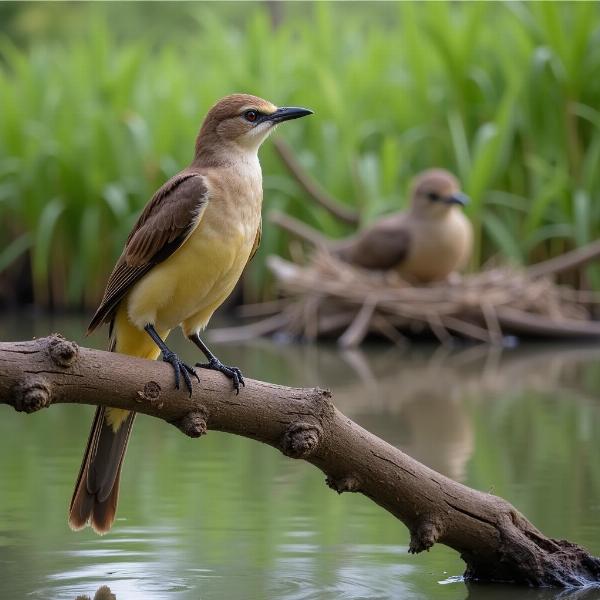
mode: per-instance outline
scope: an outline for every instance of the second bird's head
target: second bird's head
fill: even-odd
[[[459,182],[454,175],[443,169],[429,169],[419,174],[413,182],[411,200],[411,210],[421,216],[435,218],[447,215],[457,208],[463,208],[470,199],[461,191]]]
[[[208,112],[203,123],[197,139],[196,148],[197,154],[219,148],[227,151],[256,152],[262,143],[279,123],[313,114],[311,110],[299,107],[278,107],[268,101],[249,94],[234,94],[225,97],[218,101]]]

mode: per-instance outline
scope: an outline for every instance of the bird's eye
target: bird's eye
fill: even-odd
[[[438,201],[440,198],[440,196],[435,192],[429,192],[426,194],[429,200],[434,201]]]
[[[258,116],[258,112],[254,110],[249,110],[244,113],[244,117],[247,121],[251,122],[255,122],[257,120]]]

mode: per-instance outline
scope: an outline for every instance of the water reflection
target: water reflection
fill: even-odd
[[[108,586],[101,586],[96,592],[93,598],[93,600],[116,600],[116,596],[113,594]],[[76,600],[92,600],[91,597],[89,596],[81,595],[77,596]]]
[[[460,574],[464,568],[457,554],[440,546],[418,557],[407,555],[408,534],[401,524],[360,495],[334,495],[323,485],[324,475],[303,462],[287,460],[269,448],[238,437],[212,432],[201,440],[190,440],[153,419],[139,418],[124,469],[119,519],[113,532],[101,539],[89,532],[73,534],[66,525],[66,509],[93,408],[59,405],[34,416],[17,415],[7,407],[0,423],[0,598],[33,597],[71,600],[104,593],[126,600],[239,598],[244,599],[380,599],[387,598],[451,600],[507,598],[551,600],[600,597],[597,589],[566,592],[439,582]],[[505,496],[550,536],[573,539],[600,554],[600,472],[597,467],[600,445],[600,346],[525,346],[500,354],[478,346],[454,349],[370,347],[360,353],[342,354],[333,346],[277,346],[261,339],[249,345],[217,347],[223,360],[239,365],[249,376],[292,385],[316,385],[332,388],[337,406],[356,421],[434,468],[469,485]],[[0,338],[23,339],[57,330],[81,342],[84,320],[0,319]],[[173,346],[187,360],[194,360],[194,348],[175,335]],[[103,348],[102,335],[84,341]]]
[[[506,351],[484,346],[475,346],[452,350],[444,348],[421,348],[389,349],[378,347],[341,353],[334,347],[307,348],[292,346],[277,349],[302,375],[295,378],[297,384],[311,385],[315,382],[334,389],[336,406],[362,425],[431,467],[456,480],[465,481],[467,463],[475,450],[475,426],[472,415],[474,403],[481,410],[497,401],[499,397],[515,399],[524,394],[549,395],[595,407],[600,389],[600,377],[595,377],[596,366],[600,361],[600,345],[538,345],[530,344]]]

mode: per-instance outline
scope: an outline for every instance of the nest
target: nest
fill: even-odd
[[[288,215],[271,211],[270,222],[316,249],[307,263],[302,252],[290,250],[297,260],[293,263],[272,255],[268,260],[281,294],[280,300],[243,307],[244,315],[264,318],[249,325],[214,331],[211,337],[218,341],[238,341],[276,333],[312,340],[323,337],[337,336],[340,345],[347,347],[359,345],[371,332],[395,342],[403,342],[407,334],[431,333],[446,345],[457,336],[496,345],[504,345],[510,335],[553,338],[600,337],[600,322],[592,320],[593,307],[600,302],[599,294],[556,284],[555,278],[560,273],[579,270],[592,261],[600,258],[600,239],[562,255],[528,267],[492,266],[480,272],[463,276],[456,274],[445,281],[427,285],[413,285],[391,272],[375,272],[354,267],[335,258],[329,250],[335,245],[335,241]],[[274,140],[278,153],[299,185],[313,201],[343,223],[359,225],[359,214],[324,190],[302,167],[290,147],[281,140]]]
[[[507,266],[490,267],[480,272],[463,276],[455,274],[447,280],[425,285],[412,285],[394,272],[380,272],[361,269],[343,262],[324,250],[316,250],[306,265],[300,265],[272,255],[267,262],[276,279],[281,296],[278,301],[245,307],[244,314],[267,317],[248,326],[219,331],[216,337],[221,340],[244,339],[266,334],[279,334],[311,340],[335,336],[343,347],[357,346],[370,334],[382,336],[395,343],[403,342],[407,335],[433,334],[441,343],[447,344],[457,337],[498,345],[505,345],[509,336],[555,337],[600,337],[600,323],[591,319],[591,307],[600,301],[600,295],[555,283],[554,275],[557,270],[550,261],[526,269]]]

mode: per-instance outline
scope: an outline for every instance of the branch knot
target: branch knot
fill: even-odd
[[[326,483],[328,486],[339,494],[346,492],[355,492],[359,491],[360,487],[360,483],[358,479],[355,475],[347,475],[347,476],[336,478],[332,476],[328,476],[326,479]]]
[[[282,436],[281,447],[282,452],[287,456],[293,458],[305,458],[311,455],[317,448],[321,439],[322,434],[322,430],[318,425],[304,422],[298,422],[290,425]]]
[[[48,339],[48,352],[53,363],[60,367],[67,368],[73,365],[79,358],[79,349],[77,344],[71,341],[67,340],[59,334],[52,334]]]
[[[429,549],[438,541],[442,532],[443,526],[442,522],[438,518],[431,516],[427,516],[415,527],[410,529],[410,542],[408,552],[412,554],[416,554]]]
[[[186,435],[193,438],[197,438],[206,434],[207,430],[206,415],[204,411],[199,410],[189,412],[179,420],[172,423]]]
[[[44,378],[37,376],[30,376],[15,385],[13,389],[14,397],[14,407],[16,411],[21,412],[32,413],[49,406],[51,402],[51,389],[49,384]]]
[[[137,392],[137,402],[141,402],[144,400],[156,405],[160,410],[163,406],[163,401],[159,402],[161,391],[161,387],[159,383],[151,380],[146,383],[143,390]]]

